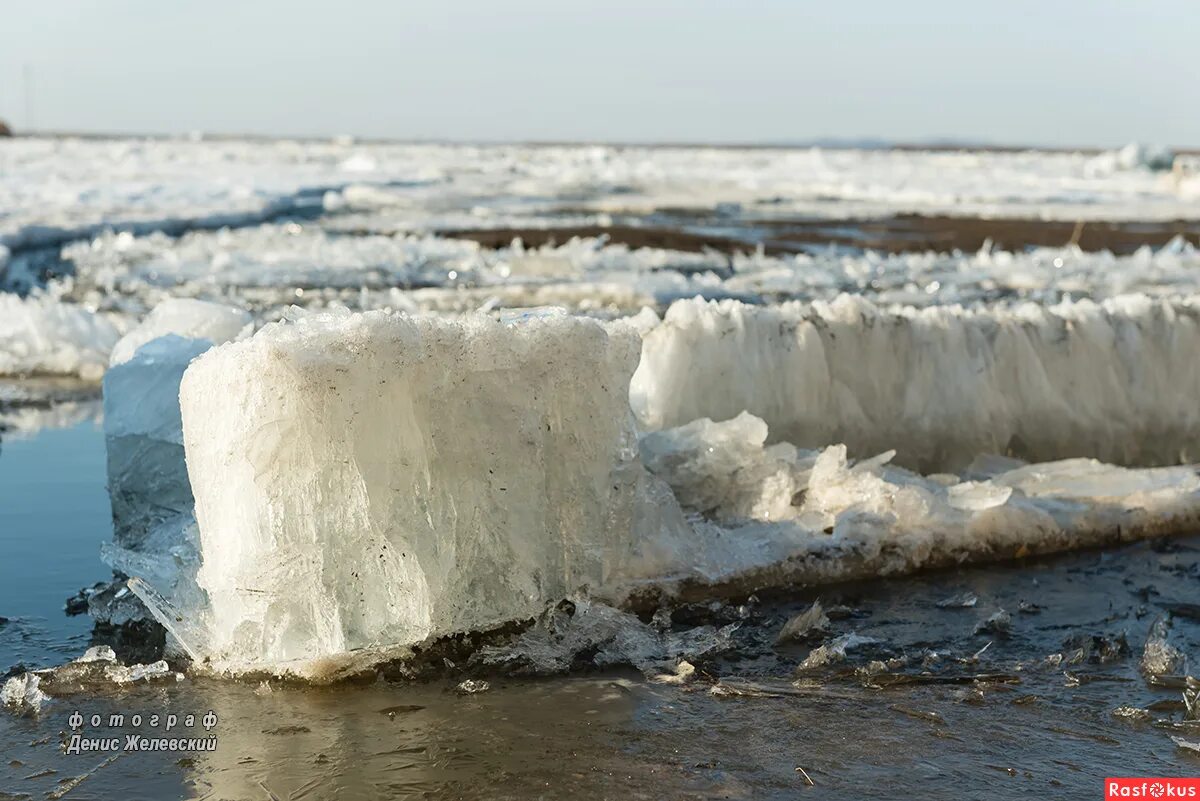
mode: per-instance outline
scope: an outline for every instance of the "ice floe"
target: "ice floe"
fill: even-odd
[[[194,531],[194,502],[187,474],[179,402],[179,386],[189,362],[212,347],[250,333],[252,326],[249,315],[239,310],[195,300],[168,300],[159,305],[142,323],[117,343],[103,386],[108,485],[113,515],[114,541],[103,549],[103,560],[122,574],[153,580],[158,590],[179,603],[199,592],[194,583],[198,560]],[[104,597],[105,605],[89,604],[94,617],[113,624],[141,617],[134,597],[128,596],[124,581],[118,581]]]

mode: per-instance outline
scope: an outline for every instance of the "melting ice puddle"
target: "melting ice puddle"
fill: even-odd
[[[46,429],[30,436],[6,437],[0,433],[0,616],[10,621],[0,625],[0,673],[21,662],[31,667],[51,666],[81,654],[92,630],[90,617],[66,617],[63,612],[64,601],[83,586],[108,577],[110,571],[99,560],[99,544],[111,537],[111,511],[105,484],[105,450],[103,433],[95,423],[85,422],[63,429]]]
[[[820,590],[832,638],[853,632],[881,643],[795,680],[794,669],[818,643],[774,646],[779,629],[814,597],[788,597],[751,604],[732,653],[697,665],[699,677],[683,685],[653,685],[632,671],[525,680],[489,676],[492,688],[478,695],[459,695],[453,688],[468,673],[423,683],[377,682],[318,688],[276,686],[266,694],[253,683],[195,680],[53,702],[38,720],[0,714],[0,792],[41,798],[63,792],[74,779],[95,770],[64,797],[244,798],[483,797],[635,797],[652,788],[654,797],[795,798],[808,791],[806,772],[821,798],[960,798],[964,788],[988,788],[992,797],[1095,796],[1106,774],[1184,775],[1198,772],[1200,760],[1175,747],[1170,734],[1200,740],[1200,734],[1129,722],[1112,714],[1119,706],[1155,707],[1151,717],[1180,721],[1178,689],[1151,687],[1137,672],[1141,648],[1150,625],[1175,602],[1192,602],[1200,572],[1200,536],[1032,562],[830,587]],[[32,639],[0,628],[0,668],[19,660],[46,665],[81,653],[88,639],[86,619],[62,616],[63,597],[106,574],[96,555],[98,542],[109,536],[102,436],[89,424],[4,443],[0,456],[0,521],[5,557],[0,563],[0,614],[38,625]],[[127,753],[108,763],[104,754],[62,754],[60,738],[76,708],[82,715],[215,713],[216,751],[190,754]],[[950,676],[989,674],[1013,679],[945,684],[866,682],[855,671],[877,657],[922,655],[930,649],[946,656],[934,672]],[[1200,621],[1177,616],[1171,634],[1176,645],[1194,657],[1200,640]],[[975,626],[1002,607],[1012,613],[1011,635],[975,635]],[[974,607],[939,608],[936,602],[971,593],[979,599]],[[891,671],[897,675],[917,673],[921,660]],[[680,621],[707,613],[695,608],[677,612]],[[957,662],[990,644],[974,665]],[[1048,654],[1066,654],[1064,664],[1047,665]],[[119,733],[154,734],[126,723]]]

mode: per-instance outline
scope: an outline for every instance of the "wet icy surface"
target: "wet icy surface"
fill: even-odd
[[[1170,738],[1200,739],[1184,718],[1181,689],[1151,684],[1140,670],[1143,646],[1156,619],[1170,620],[1169,641],[1195,663],[1200,627],[1193,602],[1200,573],[1200,539],[1192,537],[1054,559],[785,593],[725,606],[676,608],[669,627],[680,636],[698,626],[734,626],[731,649],[694,660],[695,674],[683,683],[662,683],[635,671],[589,672],[584,658],[570,677],[518,678],[464,659],[431,680],[308,688],[197,679],[56,700],[37,719],[0,715],[0,792],[42,798],[70,789],[68,797],[289,798],[433,797],[438,798],[614,797],[765,798],[962,797],[964,789],[988,787],[994,797],[1096,798],[1104,775],[1194,775],[1200,763]],[[4,441],[0,454],[0,512],[7,556],[0,569],[0,667],[54,664],[80,655],[89,642],[86,623],[62,616],[62,598],[106,574],[93,545],[107,535],[101,432],[87,424]],[[60,742],[75,709],[83,713],[216,713],[217,751],[186,754],[128,753],[108,763],[104,754],[63,755]],[[828,620],[824,635],[776,645],[780,629],[819,596]],[[796,672],[815,649],[849,641],[844,659]],[[975,632],[1001,609],[1007,611],[1011,629]],[[486,679],[491,688],[474,694],[455,691],[463,679]],[[1114,714],[1122,706],[1145,710],[1142,721]]]

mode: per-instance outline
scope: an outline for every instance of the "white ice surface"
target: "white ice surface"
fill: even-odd
[[[1029,303],[1008,307],[879,307],[864,298],[846,295],[833,301],[759,307],[733,302],[680,301],[672,306],[659,326],[645,334],[642,359],[631,386],[631,401],[643,427],[652,430],[677,426],[705,416],[719,421],[747,411],[767,421],[773,439],[812,449],[840,441],[858,457],[896,449],[898,462],[928,470],[963,469],[979,453],[1008,453],[1037,462],[1084,455],[1119,464],[1175,464],[1200,459],[1200,361],[1200,308],[1191,297],[1168,302],[1137,296],[1045,306]]]

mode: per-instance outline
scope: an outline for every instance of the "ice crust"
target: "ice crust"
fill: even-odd
[[[1169,301],[1130,296],[1103,301],[970,309],[959,307],[880,307],[860,297],[842,296],[833,301],[760,307],[734,302],[679,301],[670,308],[661,324],[645,335],[641,362],[632,382],[631,401],[641,424],[651,430],[683,425],[698,418],[727,419],[746,411],[765,420],[773,441],[787,441],[805,449],[844,442],[854,456],[868,456],[894,448],[899,463],[929,471],[963,469],[978,453],[1006,453],[1037,462],[1084,455],[1117,464],[1176,464],[1200,459],[1200,411],[1192,400],[1200,394],[1200,314],[1193,298]]]
[[[537,614],[547,602],[624,578],[659,575],[676,562],[685,526],[677,508],[639,509],[639,500],[655,498],[653,485],[639,463],[626,389],[639,352],[633,329],[552,313],[505,324],[480,315],[459,320],[368,313],[363,315],[313,315],[265,328],[251,339],[214,349],[191,364],[180,389],[188,470],[195,493],[203,564],[198,578],[209,599],[207,642],[192,645],[218,666],[234,670],[272,666],[304,672],[313,662],[357,649],[417,643],[433,635],[483,629]]]

